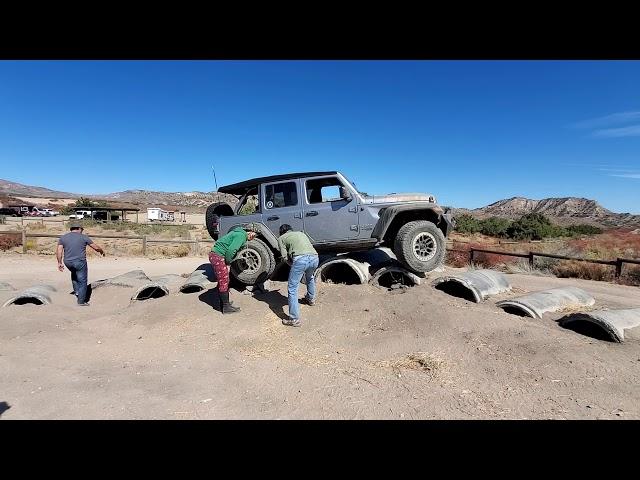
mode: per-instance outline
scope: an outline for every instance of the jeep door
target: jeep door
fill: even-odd
[[[354,239],[359,236],[358,205],[357,197],[351,191],[336,175],[313,177],[301,179],[304,192],[303,198],[304,230],[312,239],[316,243],[343,241]]]
[[[289,224],[293,230],[302,230],[303,228],[300,183],[298,179],[288,180],[263,184],[261,188],[262,214],[263,223],[274,233],[276,237],[279,237],[279,227],[283,224]]]

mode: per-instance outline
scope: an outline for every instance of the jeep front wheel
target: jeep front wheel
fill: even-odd
[[[258,239],[254,239],[249,241],[238,251],[231,264],[230,271],[234,278],[246,285],[253,285],[258,282],[266,280],[273,274],[276,264],[273,253],[267,245],[262,241]]]
[[[443,264],[445,255],[445,238],[441,230],[437,228],[435,224],[431,222],[423,220],[408,222],[400,228],[396,236],[394,244],[394,252],[401,263],[410,270],[419,273],[429,272],[437,268]]]

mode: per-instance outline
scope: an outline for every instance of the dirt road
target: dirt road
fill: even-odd
[[[545,288],[575,284],[591,293],[602,307],[640,307],[640,289],[597,282],[509,274],[514,291],[478,305],[431,288],[430,281],[401,293],[382,291],[370,286],[320,285],[318,306],[302,306],[303,327],[283,327],[279,320],[286,310],[286,283],[274,281],[271,292],[251,296],[232,291],[232,301],[243,309],[240,314],[223,316],[211,307],[215,292],[176,295],[129,305],[132,289],[111,287],[94,290],[90,308],[75,306],[67,273],[58,273],[54,258],[13,254],[0,256],[0,282],[8,282],[18,289],[42,282],[58,287],[51,306],[26,305],[0,308],[0,401],[9,404],[0,419],[276,419],[293,418],[316,419],[484,419],[565,418],[640,419],[640,329],[627,330],[625,344],[606,343],[559,327],[554,320],[562,315],[549,315],[540,320],[510,315],[495,307],[494,301]],[[188,257],[171,259],[119,258],[91,259],[89,278],[93,281],[140,268],[150,275],[191,273],[205,259]],[[10,293],[0,292],[1,304]]]

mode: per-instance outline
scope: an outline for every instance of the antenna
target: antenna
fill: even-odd
[[[217,180],[215,172],[215,169],[212,163],[212,168],[214,179],[215,184],[216,188],[216,201],[219,201],[219,196]]]

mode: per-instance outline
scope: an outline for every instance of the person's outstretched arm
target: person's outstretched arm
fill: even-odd
[[[63,247],[60,243],[59,245],[58,243],[56,251],[56,256],[58,264],[58,269],[60,272],[64,271],[63,258]]]
[[[89,246],[104,257],[106,255],[103,249],[98,245],[94,243],[90,243]]]

